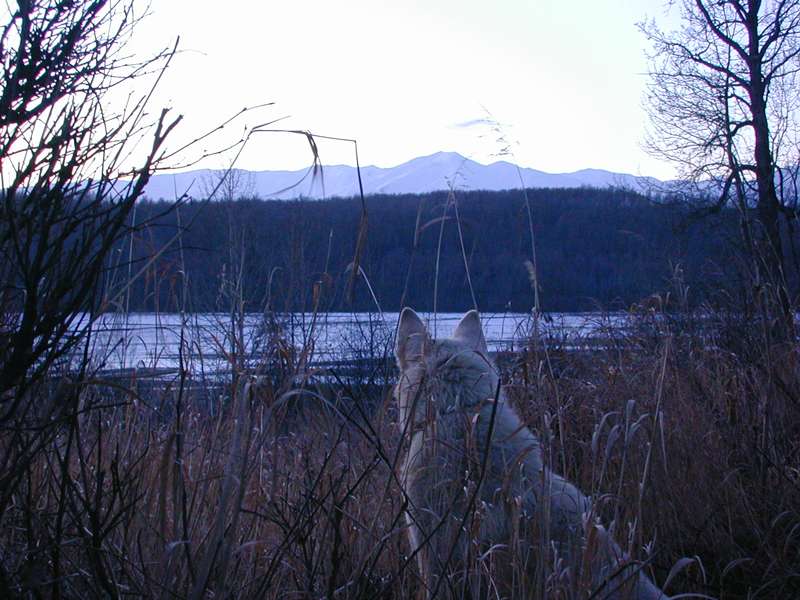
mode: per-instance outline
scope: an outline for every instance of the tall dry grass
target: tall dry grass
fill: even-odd
[[[395,473],[402,453],[402,433],[388,383],[390,358],[366,386],[333,372],[313,373],[307,353],[291,356],[273,334],[262,365],[243,366],[236,385],[193,382],[186,374],[155,384],[133,380],[108,382],[87,370],[43,382],[27,399],[33,410],[1,435],[0,590],[5,597],[322,598],[407,598],[421,590],[414,557],[409,555],[403,513],[407,499]],[[602,519],[622,545],[669,593],[692,592],[723,598],[793,598],[800,594],[800,411],[796,346],[758,346],[758,329],[739,323],[738,350],[727,344],[731,330],[648,312],[626,330],[612,330],[606,344],[535,345],[502,361],[508,392],[529,426],[541,436],[549,465],[593,495]],[[535,582],[501,567],[527,561],[477,548],[473,571],[488,579],[510,577],[519,598],[575,598],[587,596],[558,565],[547,565],[547,549]],[[444,587],[442,597],[452,596],[458,587]]]

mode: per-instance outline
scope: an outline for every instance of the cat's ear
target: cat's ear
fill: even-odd
[[[488,350],[482,329],[479,315],[476,310],[469,310],[464,316],[455,328],[453,335],[454,339],[466,345],[470,348],[481,353],[488,354]]]
[[[411,308],[405,307],[402,312],[399,319],[396,335],[395,348],[395,353],[398,365],[402,369],[413,363],[419,362],[422,358],[424,352],[425,346],[430,340],[425,324]]]

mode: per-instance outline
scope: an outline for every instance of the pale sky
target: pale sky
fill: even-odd
[[[455,151],[483,163],[493,162],[502,146],[485,126],[463,126],[486,116],[485,109],[503,125],[517,164],[554,173],[592,168],[669,178],[673,168],[646,155],[641,148],[647,119],[642,108],[646,78],[645,40],[635,24],[645,18],[664,19],[664,0],[494,0],[360,1],[152,0],[151,15],[140,24],[134,50],[167,45],[180,34],[182,51],[175,59],[156,100],[186,115],[179,134],[186,139],[216,124],[245,106],[274,101],[276,105],[246,119],[251,125],[281,116],[290,116],[280,126],[358,139],[361,165],[393,166],[415,157],[442,151]],[[253,170],[302,168],[310,163],[306,141],[286,135],[261,135],[250,143],[236,166]],[[355,164],[351,145],[320,141],[323,164]],[[223,167],[219,159],[205,167]]]

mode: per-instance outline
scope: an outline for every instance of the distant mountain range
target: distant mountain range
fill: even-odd
[[[657,179],[594,169],[586,169],[570,173],[555,174],[517,166],[504,160],[484,165],[452,152],[439,152],[428,156],[416,158],[394,167],[384,168],[373,166],[361,167],[364,194],[387,194],[422,193],[448,189],[452,185],[458,190],[503,190],[520,188],[520,177],[527,188],[623,187],[644,191],[660,184]],[[273,199],[349,197],[358,195],[358,180],[355,167],[340,165],[324,166],[321,177],[312,178],[308,170],[288,171],[253,171],[235,170],[232,177],[234,195]],[[219,178],[218,172],[205,169],[172,174],[153,175],[145,190],[145,195],[152,199],[171,199],[186,193],[195,198],[205,198]],[[218,191],[217,197],[225,197]]]

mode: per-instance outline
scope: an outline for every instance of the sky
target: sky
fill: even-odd
[[[642,102],[647,79],[646,40],[635,24],[650,17],[665,23],[664,0],[426,0],[359,0],[266,2],[253,0],[152,0],[149,15],[139,24],[132,49],[143,53],[172,43],[180,35],[179,50],[154,101],[184,115],[175,143],[210,129],[244,107],[271,102],[275,104],[246,115],[225,131],[233,140],[247,127],[283,117],[274,127],[309,130],[317,134],[357,139],[361,164],[387,167],[439,151],[455,151],[484,164],[503,159],[548,172],[569,172],[589,167],[669,179],[673,167],[647,155],[642,148],[647,119]],[[310,164],[311,155],[304,137],[287,134],[259,134],[251,138],[235,166],[252,170],[299,169]],[[355,164],[351,143],[319,140],[319,150],[323,164]],[[199,165],[214,168],[226,166],[229,158],[217,157]],[[502,135],[486,124],[487,119],[500,124]]]

